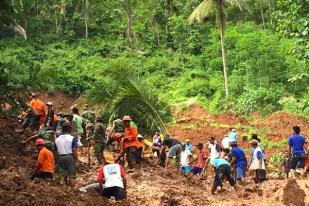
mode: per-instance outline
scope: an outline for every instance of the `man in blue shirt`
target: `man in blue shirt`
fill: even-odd
[[[232,158],[231,165],[235,165],[236,171],[236,178],[242,180],[240,181],[244,181],[246,176],[247,161],[244,150],[243,149],[238,147],[236,142],[232,142],[234,143],[231,143],[232,148],[231,150],[231,154]]]
[[[235,182],[231,174],[231,169],[230,165],[225,159],[221,158],[216,158],[212,160],[211,159],[210,163],[213,167],[214,168],[216,173],[212,188],[211,189],[211,193],[214,194],[217,187],[222,184],[223,177],[226,177],[229,182],[231,186],[233,186],[235,190],[237,190]]]
[[[304,169],[305,159],[305,151],[304,147],[306,142],[304,137],[300,135],[300,127],[296,126],[294,126],[293,129],[294,132],[292,136],[288,139],[290,155],[292,155],[289,167],[290,167],[292,177],[295,177],[294,174],[296,168]]]

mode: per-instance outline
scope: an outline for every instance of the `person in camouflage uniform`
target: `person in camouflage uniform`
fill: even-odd
[[[83,108],[84,110],[81,116],[83,118],[87,120],[92,123],[94,123],[95,119],[95,113],[89,109],[89,108],[88,104],[85,104]]]
[[[94,153],[99,163],[102,164],[104,159],[103,154],[106,143],[105,135],[105,131],[106,129],[102,122],[102,119],[99,117],[97,117],[94,126],[94,130],[92,138],[93,142]]]
[[[113,123],[112,130],[111,128],[111,133],[115,132],[116,133],[123,133],[124,131],[124,127],[123,120],[121,118],[117,117],[115,117]]]
[[[45,147],[52,151],[54,150],[55,135],[55,131],[51,128],[50,127],[42,126],[36,135],[31,136],[31,137],[21,143],[26,144],[31,141],[34,140],[41,138],[45,141]]]
[[[83,108],[84,110],[81,116],[82,117],[84,121],[83,122],[83,127],[85,132],[84,133],[84,138],[82,138],[83,142],[82,140],[83,145],[87,145],[89,149],[89,138],[92,137],[94,131],[95,113],[89,109],[89,108],[88,104],[85,104]]]

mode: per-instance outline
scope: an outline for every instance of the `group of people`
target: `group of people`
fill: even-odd
[[[126,115],[121,118],[116,116],[112,118],[111,127],[107,127],[103,124],[103,120],[90,110],[88,105],[84,105],[83,112],[80,116],[77,106],[73,106],[68,114],[60,112],[56,115],[52,102],[43,103],[33,92],[30,100],[29,109],[19,129],[21,132],[28,127],[37,133],[23,142],[24,145],[33,140],[39,152],[36,167],[31,179],[39,178],[52,179],[56,170],[59,175],[68,186],[74,187],[74,181],[76,174],[76,168],[79,163],[79,157],[85,153],[83,148],[87,147],[88,163],[91,164],[91,148],[93,148],[95,156],[100,166],[97,179],[97,183],[80,188],[80,191],[86,191],[90,189],[97,189],[104,196],[108,198],[114,197],[118,201],[126,198],[125,166],[127,165],[128,171],[141,168],[142,159],[147,157],[153,160],[154,164],[169,169],[174,161],[178,170],[186,175],[198,175],[202,178],[207,178],[208,169],[212,167],[215,172],[213,185],[211,189],[212,195],[226,180],[237,190],[236,182],[245,183],[246,175],[248,169],[257,183],[266,180],[266,166],[265,151],[257,135],[253,134],[250,143],[250,160],[248,161],[244,150],[239,145],[238,136],[235,129],[231,128],[229,132],[219,144],[214,137],[210,138],[207,144],[199,143],[193,147],[188,138],[183,144],[177,139],[162,135],[160,130],[155,131],[153,138],[149,141],[139,134],[137,126],[131,116]],[[305,146],[305,139],[300,134],[300,128],[295,126],[293,136],[289,138],[290,152],[290,157],[287,161],[289,171],[295,176],[296,168],[305,168],[305,156],[308,152]]]
[[[83,148],[87,147],[88,161],[90,165],[91,157],[91,148],[93,148],[95,157],[100,165],[105,165],[99,170],[98,179],[102,194],[107,197],[113,196],[117,199],[123,199],[125,192],[124,169],[120,164],[114,164],[122,159],[126,161],[131,169],[140,167],[143,144],[141,138],[138,139],[137,127],[130,116],[125,116],[121,119],[115,116],[112,128],[107,128],[103,125],[101,117],[97,117],[94,112],[90,110],[88,105],[84,105],[83,112],[80,116],[77,106],[73,106],[70,112],[65,114],[63,112],[55,113],[54,106],[52,102],[43,103],[34,92],[30,97],[29,109],[25,115],[21,125],[16,132],[22,132],[28,127],[36,134],[21,142],[24,144],[34,141],[38,151],[38,155],[37,162],[34,173],[32,174],[31,179],[39,178],[52,179],[56,171],[63,180],[66,185],[74,187],[74,180],[76,176],[76,169],[79,164],[80,157],[85,153]],[[115,155],[111,158],[105,158],[104,151],[108,146],[112,147]]]
[[[168,147],[167,158],[164,166],[167,168],[171,160],[175,158],[179,171],[186,174],[201,175],[201,178],[206,178],[207,174],[207,170],[209,163],[215,172],[213,185],[211,191],[214,194],[218,186],[222,186],[222,181],[227,180],[236,190],[236,181],[239,181],[239,184],[246,184],[247,170],[255,183],[260,183],[266,180],[266,167],[267,165],[265,151],[261,143],[261,139],[256,134],[252,134],[250,142],[250,154],[248,159],[244,149],[239,146],[238,136],[234,128],[230,128],[229,133],[222,139],[221,143],[217,142],[215,138],[211,137],[207,144],[199,143],[196,146],[196,155],[192,155],[192,145],[190,144],[190,140],[186,139],[184,143],[172,138],[167,138],[162,141],[162,146],[161,153]],[[295,177],[296,172],[301,177],[306,175],[309,171],[309,146],[306,147],[306,142],[304,137],[300,135],[300,128],[297,126],[293,126],[293,135],[288,139],[289,147],[288,155],[284,162],[285,168],[285,172],[290,172],[291,177]],[[158,138],[158,133],[153,138],[154,146],[157,146]]]

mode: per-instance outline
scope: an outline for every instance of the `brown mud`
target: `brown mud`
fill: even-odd
[[[191,176],[187,177],[179,174],[172,168],[167,170],[159,167],[154,167],[145,165],[143,169],[127,174],[128,187],[127,192],[128,199],[124,202],[116,203],[98,196],[96,192],[82,193],[51,181],[30,181],[30,176],[35,166],[37,152],[32,144],[23,147],[20,142],[33,134],[27,130],[20,135],[13,130],[18,127],[17,119],[13,117],[0,116],[0,205],[17,206],[22,205],[41,205],[62,206],[72,205],[76,206],[91,205],[139,205],[156,206],[161,205],[168,206],[185,205],[183,206],[198,205],[219,205],[227,206],[250,205],[272,206],[291,205],[309,205],[308,197],[309,193],[308,180],[300,180],[296,183],[282,179],[271,179],[262,183],[257,185],[248,181],[246,185],[240,185],[237,192],[232,189],[227,183],[224,183],[223,190],[218,190],[216,195],[211,195],[210,190],[213,179],[213,174],[209,172],[207,180],[203,180],[195,176]],[[181,139],[188,137],[195,143],[200,141],[205,142],[211,134],[220,138],[227,132],[228,127],[239,124],[250,126],[250,123],[239,117],[229,114],[225,114],[217,116],[211,115],[201,108],[195,106],[192,110],[178,114],[176,117],[183,120],[170,127],[171,134]],[[94,162],[89,169],[86,163],[86,158],[82,157],[78,170],[76,182],[76,187],[83,186],[96,181],[96,176],[99,165]],[[285,129],[280,134],[290,134],[291,130],[289,126],[293,124],[297,124],[308,128],[308,123],[302,119],[295,119],[287,124],[280,122],[276,124],[285,124]],[[271,127],[275,117],[270,115],[269,119],[264,120],[263,127],[269,125],[270,132],[273,132]],[[200,125],[196,128],[187,127],[194,124]],[[240,134],[245,133],[245,130],[239,129]],[[280,120],[284,118],[290,119],[291,117],[284,117],[280,116]],[[67,104],[62,108],[69,108]],[[245,140],[242,144],[245,146]]]

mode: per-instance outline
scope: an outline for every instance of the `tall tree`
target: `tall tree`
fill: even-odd
[[[226,18],[227,18],[225,10],[225,3],[227,3],[233,6],[237,6],[241,11],[244,8],[249,9],[248,5],[243,1],[245,0],[204,0],[203,2],[199,4],[197,8],[193,11],[189,18],[189,23],[193,23],[195,21],[200,22],[198,23],[203,22],[205,18],[214,14],[216,18],[216,22],[220,30],[221,43],[222,59],[223,63],[224,81],[225,95],[227,99],[229,94],[228,85],[228,73],[227,75],[228,69],[225,54],[224,41],[224,37],[226,25]]]
[[[137,4],[137,0],[123,0],[121,1],[122,5],[122,8],[126,17],[126,28],[125,35],[129,42],[130,45],[134,40],[135,36],[133,28],[133,24],[134,8],[135,8]]]

